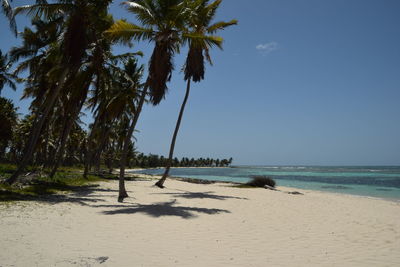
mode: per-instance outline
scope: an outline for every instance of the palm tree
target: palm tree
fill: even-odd
[[[6,54],[3,55],[1,49],[0,51],[0,93],[5,85],[7,85],[12,89],[15,91],[16,90],[16,86],[14,82],[14,81],[16,78],[17,77],[13,74],[9,72],[10,66],[11,68],[11,63],[9,62],[8,55]]]
[[[88,139],[89,148],[86,154],[84,178],[87,176],[89,165],[93,158],[93,152],[100,162],[100,157],[105,146],[109,133],[110,135],[112,120],[116,118],[109,115],[104,117],[105,111],[104,112],[105,103],[115,95],[114,90],[118,93],[121,87],[114,79],[115,76],[122,76],[126,75],[123,70],[118,67],[119,62],[131,59],[138,55],[142,56],[142,52],[132,53],[127,53],[120,55],[113,55],[111,52],[111,42],[106,38],[104,38],[104,31],[112,25],[113,21],[105,16],[102,22],[96,28],[97,34],[92,37],[92,43],[89,47],[88,52],[89,56],[74,79],[71,85],[77,89],[72,90],[66,101],[69,107],[68,112],[64,117],[66,122],[61,141],[58,150],[57,159],[50,176],[54,175],[62,159],[67,138],[71,129],[73,120],[70,118],[76,118],[84,104],[91,85],[93,82],[93,96],[89,101],[92,108],[96,107],[99,103],[99,99],[101,99],[100,104],[96,110],[102,112],[95,112],[97,122],[100,115],[103,125],[98,126],[96,122],[91,133],[95,133],[99,128],[102,129],[102,143],[96,151],[92,151],[92,142],[93,136],[91,135]],[[100,127],[106,125],[108,127]]]
[[[222,30],[232,25],[236,25],[238,20],[232,20],[228,22],[224,22],[222,21],[211,24],[215,16],[217,10],[222,1],[223,0],[217,0],[209,4],[207,0],[196,0],[187,2],[188,7],[192,15],[188,21],[189,32],[185,33],[183,36],[189,44],[189,49],[184,68],[184,78],[187,83],[185,96],[181,107],[172,139],[166,168],[162,177],[155,185],[162,188],[167,177],[172,163],[174,149],[176,140],[186,103],[188,99],[190,90],[191,80],[195,82],[199,82],[204,79],[204,75],[205,69],[204,64],[204,55],[211,65],[212,64],[209,51],[214,45],[222,49],[223,38],[214,35],[218,30]]]
[[[20,80],[25,81],[26,85],[22,98],[32,98],[30,109],[33,115],[32,120],[34,126],[38,119],[36,115],[41,113],[46,105],[49,93],[56,88],[56,78],[49,75],[56,64],[58,64],[57,49],[49,49],[49,44],[56,42],[60,32],[60,18],[56,18],[46,21],[41,20],[37,18],[32,21],[33,29],[25,28],[21,34],[22,40],[22,45],[18,47],[13,47],[10,52],[10,59],[13,64],[23,58],[25,60],[20,62],[14,72],[15,76],[24,71],[28,71],[29,75],[25,78]],[[47,154],[47,147],[52,143],[50,138],[53,134],[49,134],[51,126],[50,123],[44,123],[42,129],[42,134],[36,143],[42,143],[40,146],[35,144],[35,150],[41,148],[42,156]],[[49,112],[49,116],[55,112]],[[50,132],[54,133],[54,129]],[[29,140],[29,135],[27,139]]]
[[[159,104],[165,96],[167,89],[167,83],[171,78],[173,67],[173,56],[179,49],[181,40],[180,35],[183,29],[187,13],[182,0],[134,0],[122,2],[132,14],[144,25],[140,26],[121,20],[117,21],[108,31],[109,35],[112,39],[118,40],[124,43],[128,43],[133,39],[138,41],[147,40],[155,43],[152,55],[149,63],[148,76],[145,86],[149,87],[151,95],[151,102],[155,105]]]
[[[73,88],[68,95],[64,95],[64,99],[59,103],[62,105],[61,112],[59,112],[60,117],[58,121],[61,121],[62,128],[59,136],[55,153],[55,159],[52,170],[49,175],[50,177],[54,177],[55,174],[63,159],[65,147],[67,143],[71,130],[78,124],[79,118],[79,114],[85,102],[89,89],[92,79],[93,71],[90,69],[85,71],[81,71],[76,74],[73,80],[66,83]]]
[[[93,1],[64,0],[58,2],[49,4],[45,1],[41,1],[34,5],[28,5],[15,8],[15,14],[26,13],[35,18],[42,18],[48,20],[60,17],[63,19],[61,25],[62,31],[59,37],[59,42],[47,44],[49,51],[58,51],[59,53],[47,53],[47,58],[56,55],[57,62],[50,72],[55,77],[53,83],[55,88],[47,93],[43,104],[37,113],[37,118],[35,122],[23,157],[16,171],[6,182],[10,184],[14,183],[30,161],[34,152],[35,147],[44,125],[58,98],[61,91],[65,89],[66,81],[75,76],[81,66],[84,59],[87,55],[86,52],[94,37],[99,34],[97,29],[107,15],[107,8],[111,0]]]
[[[136,115],[136,110],[139,102],[138,95],[142,86],[140,81],[142,76],[143,66],[138,66],[135,56],[142,55],[141,51],[136,53],[128,53],[121,55],[108,57],[107,67],[102,70],[102,74],[96,82],[98,88],[93,92],[93,96],[89,99],[88,103],[94,112],[95,120],[91,127],[91,131],[88,140],[88,147],[85,159],[85,166],[84,177],[89,172],[90,166],[93,162],[97,163],[97,170],[100,170],[100,165],[101,155],[105,152],[109,158],[111,153],[117,154],[117,150],[110,149],[113,145],[113,141],[119,133],[124,136],[117,137],[119,146],[120,158],[123,162],[120,166],[124,173],[127,156],[131,145],[130,123]],[[127,195],[124,183],[124,175],[120,181],[120,195]],[[115,131],[121,127],[125,128],[118,133]],[[123,68],[118,67],[123,63]],[[110,158],[108,162],[110,166]]]
[[[143,89],[143,84],[140,83],[142,76],[143,70],[143,66],[138,67],[137,62],[133,60],[129,60],[125,65],[125,70],[129,78],[129,82],[128,91],[124,94],[122,96],[125,101],[116,101],[121,107],[121,102],[125,103],[126,109],[128,112],[127,116],[128,116],[130,124],[126,135],[123,141],[123,145],[121,153],[120,162],[119,190],[118,202],[123,202],[124,198],[128,197],[128,195],[125,186],[125,169],[132,136],[139,117],[140,111],[144,101],[144,97],[139,98],[134,106],[133,101],[138,94],[139,89]],[[142,96],[146,93],[142,92]]]
[[[143,26],[139,26],[122,20],[117,21],[107,32],[110,38],[124,43],[129,43],[132,39],[137,41],[146,40],[153,42],[155,44],[149,64],[148,75],[138,103],[135,114],[131,122],[127,138],[131,138],[134,131],[142,109],[147,93],[148,89],[150,89],[151,102],[155,105],[159,104],[164,97],[167,90],[167,83],[171,77],[173,69],[173,64],[172,60],[175,53],[179,51],[179,47],[181,42],[180,35],[184,25],[185,17],[184,6],[182,0],[138,0],[134,1],[126,1],[122,3],[141,22]],[[126,160],[121,156],[120,181],[124,180]],[[122,201],[128,195],[122,191],[118,201]]]

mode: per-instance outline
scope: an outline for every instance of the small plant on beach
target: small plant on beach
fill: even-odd
[[[252,176],[252,180],[246,183],[247,186],[258,187],[265,187],[266,185],[270,187],[275,187],[276,183],[272,178],[265,176]]]

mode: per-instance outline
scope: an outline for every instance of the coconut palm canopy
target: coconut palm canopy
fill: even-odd
[[[122,20],[116,21],[114,25],[107,31],[111,39],[127,43],[133,40],[139,41],[144,40],[149,41],[154,43],[154,49],[149,62],[148,73],[146,84],[150,89],[151,95],[151,100],[154,105],[159,104],[164,97],[168,89],[167,82],[170,81],[173,69],[173,55],[178,52],[182,42],[182,32],[184,31],[188,12],[185,1],[179,0],[140,0],[138,1],[126,1],[122,3],[136,18],[142,25],[138,25]]]
[[[210,49],[215,46],[222,49],[222,45],[223,39],[215,34],[218,30],[222,30],[230,26],[237,24],[237,20],[232,20],[228,22],[221,21],[213,22],[215,18],[216,12],[223,0],[217,0],[211,3],[207,0],[188,1],[189,10],[196,15],[190,15],[188,21],[187,19],[189,32],[183,34],[184,41],[189,42],[189,50],[184,70],[185,76],[185,80],[192,78],[194,82],[198,82],[204,78],[205,67],[204,66],[204,55],[211,65],[212,61],[209,52]]]
[[[5,151],[9,160],[18,162],[18,168],[5,182],[13,184],[28,165],[40,165],[42,169],[48,170],[51,178],[55,175],[59,166],[66,162],[70,164],[78,162],[84,165],[83,177],[87,177],[91,170],[98,172],[105,163],[111,171],[114,165],[120,166],[119,187],[119,202],[128,196],[124,181],[125,168],[135,155],[133,136],[143,105],[148,102],[157,105],[164,99],[174,68],[173,60],[175,55],[180,52],[182,46],[189,45],[189,53],[185,67],[185,79],[199,81],[204,78],[204,57],[210,61],[209,50],[215,46],[222,48],[222,38],[214,35],[218,31],[236,23],[235,19],[229,22],[213,22],[217,10],[221,4],[220,0],[212,2],[204,0],[139,0],[122,2],[122,6],[134,15],[139,24],[130,23],[125,20],[114,20],[108,10],[111,0],[56,0],[52,1],[38,0],[11,10],[10,1],[3,1],[3,11],[13,25],[15,16],[25,15],[31,19],[31,25],[23,29],[18,36],[22,40],[21,44],[12,48],[8,54],[0,53],[0,84],[1,88],[6,84],[15,89],[14,81],[24,83],[23,98],[31,99],[30,113],[15,126],[10,141],[4,142],[1,151]],[[144,66],[140,66],[136,58],[144,54],[135,50],[119,55],[114,54],[113,47],[116,43],[130,44],[143,41],[151,43],[154,47],[149,58],[147,78],[142,80]],[[81,115],[86,107],[92,113],[94,120],[88,127],[87,133],[82,126]],[[172,162],[172,155],[161,162],[169,167]]]

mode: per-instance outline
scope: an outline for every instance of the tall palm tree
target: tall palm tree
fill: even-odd
[[[61,91],[65,88],[65,84],[68,79],[75,76],[87,54],[86,53],[93,37],[99,34],[97,30],[98,26],[107,14],[107,8],[111,0],[90,1],[70,0],[62,0],[50,4],[45,1],[40,1],[36,4],[17,7],[14,14],[25,13],[35,18],[42,18],[46,20],[52,19],[56,17],[62,17],[62,32],[59,36],[59,42],[48,44],[48,50],[59,50],[59,60],[49,72],[56,77],[54,90],[49,91],[43,104],[39,111],[27,145],[24,154],[16,171],[6,182],[10,184],[14,183],[30,161],[34,152],[35,147],[44,125],[58,98]],[[49,58],[52,53],[48,53]]]
[[[209,51],[214,45],[221,49],[223,40],[221,37],[213,35],[219,30],[222,30],[230,26],[237,24],[237,20],[232,20],[228,22],[220,21],[221,22],[211,23],[215,17],[216,12],[222,1],[223,0],[217,0],[211,3],[207,0],[195,0],[193,1],[187,1],[186,3],[192,15],[187,21],[189,32],[185,33],[183,36],[189,45],[189,49],[184,68],[184,78],[187,83],[185,96],[180,110],[170,147],[169,155],[164,173],[162,177],[155,185],[161,188],[164,188],[164,183],[169,173],[170,168],[172,164],[174,150],[177,136],[187,101],[189,96],[191,81],[198,82],[204,79],[205,66],[204,57],[212,64]]]
[[[126,87],[128,91],[124,93],[124,91],[120,96],[116,96],[115,104],[119,106],[126,106],[125,110],[127,111],[128,122],[129,128],[128,126],[127,132],[123,140],[123,144],[121,152],[120,161],[119,191],[118,201],[122,203],[124,198],[128,197],[128,195],[125,186],[125,169],[129,150],[133,133],[135,129],[136,124],[139,117],[137,114],[141,112],[137,109],[143,105],[144,98],[141,98],[134,102],[135,98],[137,98],[139,90],[144,88],[142,83],[141,85],[141,79],[143,71],[143,66],[138,66],[136,61],[130,59],[125,65],[125,72],[129,78],[128,83]],[[121,99],[119,101],[118,97]]]
[[[10,52],[10,60],[14,63],[23,59],[17,66],[14,72],[15,76],[24,71],[28,71],[28,77],[19,80],[25,81],[26,86],[24,90],[22,98],[32,98],[30,109],[33,115],[32,120],[34,126],[38,120],[37,114],[41,113],[47,104],[49,93],[56,88],[56,77],[49,75],[54,67],[58,62],[59,54],[53,45],[53,49],[49,49],[49,44],[56,42],[60,32],[60,18],[56,18],[46,21],[41,20],[37,18],[32,21],[33,29],[27,28],[20,34],[22,38],[22,45],[17,47],[13,47]],[[49,134],[50,130],[53,133],[55,129],[50,129],[51,125],[50,121],[43,124],[42,134],[36,143],[40,143],[40,145],[35,145],[35,150],[41,152],[39,157],[46,156],[49,146],[52,142],[51,138],[54,134]],[[50,112],[48,117],[55,113]],[[28,135],[27,142],[30,139]]]
[[[128,133],[127,138],[131,138],[134,131],[142,109],[147,93],[148,89],[150,89],[151,102],[155,105],[159,104],[164,97],[167,90],[167,83],[171,77],[173,69],[173,56],[179,49],[181,42],[181,33],[184,28],[186,16],[185,7],[182,0],[136,0],[134,1],[126,1],[122,3],[132,13],[137,17],[142,26],[130,23],[124,20],[119,20],[107,31],[110,38],[124,43],[128,43],[132,40],[142,41],[146,40],[155,43],[154,48],[149,62],[148,75],[137,106],[136,111],[131,123]],[[126,159],[121,156],[120,169],[120,178],[121,184],[124,179],[125,171]],[[119,201],[122,201],[127,195],[125,190],[120,190]]]
[[[55,174],[62,161],[64,155],[64,151],[71,131],[77,122],[78,122],[79,114],[85,102],[89,89],[92,79],[93,74],[91,70],[87,70],[85,71],[81,71],[75,75],[74,80],[68,83],[69,86],[74,87],[74,89],[61,101],[60,101],[63,105],[59,114],[61,117],[59,121],[62,125],[62,129],[59,136],[55,153],[55,160],[53,165],[52,170],[49,175],[50,177],[54,177]]]
[[[11,89],[16,90],[16,86],[14,82],[14,81],[16,78],[17,77],[13,74],[9,72],[10,66],[11,68],[11,63],[9,62],[9,58],[7,54],[4,54],[4,56],[1,50],[0,51],[0,93],[5,85],[8,85]]]
[[[102,77],[102,83],[101,90],[96,92],[89,101],[90,107],[95,108],[94,112],[95,118],[88,141],[89,147],[86,158],[84,175],[88,173],[90,165],[95,158],[99,166],[101,155],[109,146],[110,138],[115,132],[115,128],[120,120],[128,129],[121,132],[125,135],[120,137],[120,168],[124,175],[127,156],[130,147],[132,134],[130,125],[136,116],[138,103],[140,100],[138,96],[142,87],[141,80],[143,70],[143,66],[138,66],[137,61],[134,56],[143,54],[140,52],[137,53],[129,53],[113,57],[109,65],[112,67],[107,75]],[[119,184],[120,192],[119,196],[124,196],[122,199],[127,196],[124,180],[124,176],[122,174]],[[97,149],[95,151],[91,151],[95,141]],[[123,63],[124,67],[119,69],[120,59]],[[104,83],[105,79],[110,82]]]

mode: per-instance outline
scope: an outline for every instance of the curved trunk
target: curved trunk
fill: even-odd
[[[32,158],[32,156],[44,124],[49,114],[52,109],[57,98],[61,90],[64,85],[65,80],[68,74],[68,68],[65,68],[61,76],[58,84],[53,93],[52,93],[44,110],[40,117],[32,128],[32,132],[28,143],[26,147],[25,152],[21,161],[17,169],[12,176],[5,181],[6,183],[11,184],[15,183],[18,177],[26,167]]]
[[[186,93],[180,111],[176,125],[172,140],[170,147],[169,156],[167,162],[166,168],[162,177],[155,185],[161,188],[164,188],[164,185],[163,185],[165,181],[168,176],[169,172],[172,162],[173,155],[176,139],[184,112],[185,106],[187,102],[190,90],[190,79],[187,80],[187,84]]]
[[[119,186],[119,191],[118,202],[123,202],[124,198],[129,197],[126,190],[125,185],[125,170],[129,146],[129,142],[135,129],[138,120],[145,100],[148,88],[147,84],[144,89],[140,98],[136,112],[133,118],[127,134],[124,140],[124,143],[120,161],[120,165]]]

